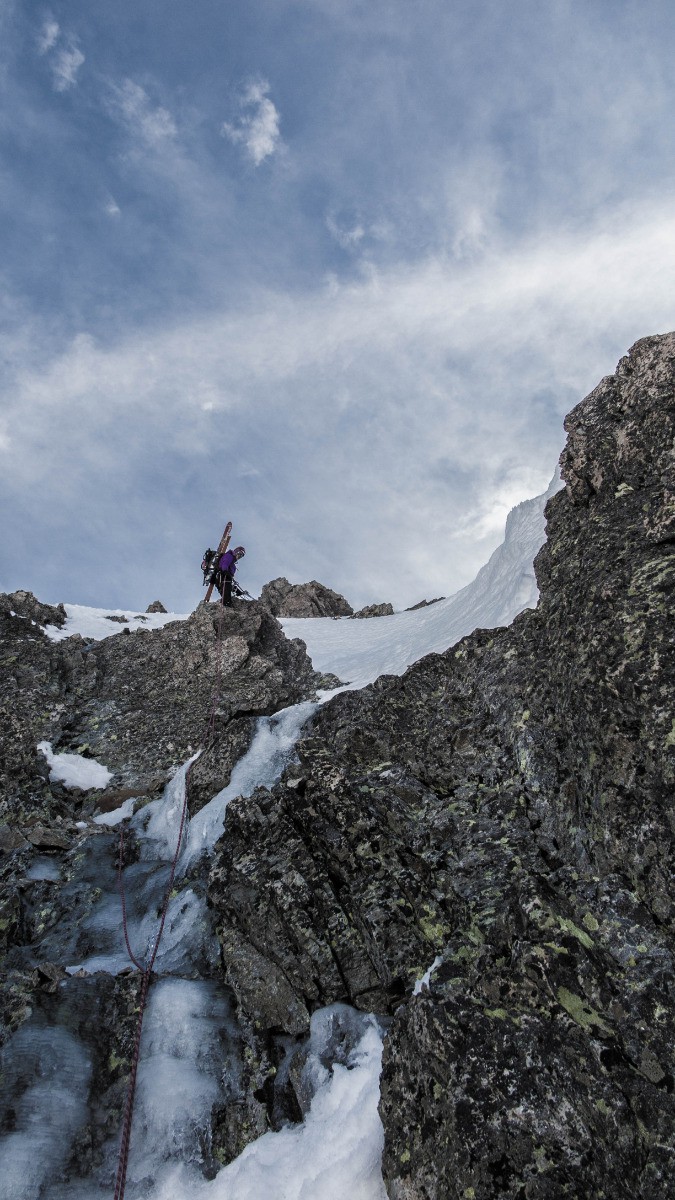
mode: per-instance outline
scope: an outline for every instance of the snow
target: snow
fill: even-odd
[[[79,788],[85,790],[96,788],[105,788],[114,775],[106,767],[95,760],[75,753],[62,753],[56,754],[52,751],[51,742],[43,741],[38,744],[37,749],[43,753],[50,767],[50,780],[55,781],[62,781],[67,788]]]
[[[67,618],[63,626],[46,625],[43,630],[50,640],[57,642],[79,633],[85,640],[101,640],[120,633],[126,628],[133,630],[144,629],[148,630],[159,629],[172,622],[186,620],[190,614],[160,613],[147,614],[118,609],[102,609],[72,604],[64,604]],[[123,621],[110,621],[109,616],[125,618]]]
[[[375,1017],[366,1017],[365,1031],[345,1064],[337,1063],[331,1071],[326,1070],[303,1123],[266,1134],[250,1145],[210,1183],[199,1188],[162,1190],[155,1200],[267,1200],[346,1200],[387,1200],[381,1173],[381,1160],[384,1138],[378,1110],[379,1086],[383,1041]]]
[[[108,827],[113,827],[132,815],[137,798],[132,797],[125,800],[118,808],[106,813],[103,813],[93,817],[93,822]],[[86,823],[81,823],[82,827],[86,828]]]
[[[505,539],[473,582],[451,597],[421,609],[396,613],[392,616],[357,620],[346,618],[284,618],[281,622],[288,637],[303,639],[315,670],[332,673],[352,688],[362,688],[384,674],[400,675],[412,664],[429,653],[443,651],[477,628],[488,629],[510,624],[518,613],[537,604],[538,592],[532,563],[545,538],[544,508],[548,498],[561,487],[557,474],[545,494],[514,507],[507,520]]]

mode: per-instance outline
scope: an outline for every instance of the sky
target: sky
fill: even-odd
[[[104,5],[81,0],[45,4],[0,0],[0,589],[30,588],[42,599],[139,610],[158,597],[171,611],[190,611],[202,596],[200,558],[232,518],[235,543],[247,547],[240,580],[254,595],[269,578],[319,579],[358,605],[389,600],[398,608],[456,590],[471,580],[501,539],[510,507],[546,489],[564,442],[563,417],[640,337],[675,328],[675,84],[675,27],[670,0],[415,0],[120,0]]]

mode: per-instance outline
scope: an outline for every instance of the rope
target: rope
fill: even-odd
[[[130,1073],[125,1104],[114,1194],[114,1200],[124,1200],[130,1147],[132,1122],[143,1022],[152,972],[162,938],[186,824],[188,788],[193,761],[185,773],[184,795],[177,841],[161,911],[159,926],[153,949],[146,966],[142,966],[132,951],[128,930],[126,900],[122,873],[124,850],[124,830],[121,822],[117,883],[121,898],[123,933],[128,954],[132,964],[141,972],[141,984],[139,996],[139,1008]],[[222,636],[224,608],[221,604],[217,630],[215,679],[202,749],[207,749],[215,730],[215,720],[222,679]]]

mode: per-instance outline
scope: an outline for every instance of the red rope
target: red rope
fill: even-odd
[[[124,1111],[114,1195],[114,1200],[124,1200],[131,1138],[131,1131],[143,1022],[153,966],[158,952],[165,924],[186,824],[189,780],[193,762],[190,762],[185,775],[184,795],[177,841],[161,911],[159,927],[153,948],[147,966],[143,967],[133,953],[128,932],[126,901],[122,872],[124,847],[124,830],[121,824],[118,869],[118,888],[121,898],[123,931],[127,950],[132,963],[141,973],[141,986],[139,996],[139,1008],[130,1073]],[[221,606],[218,624],[216,646],[216,672],[208,719],[202,748],[206,750],[215,728],[215,715],[220,694],[222,674],[222,631],[224,610]]]

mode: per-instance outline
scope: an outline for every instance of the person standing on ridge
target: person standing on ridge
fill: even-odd
[[[220,581],[219,588],[224,606],[232,607],[232,589],[238,561],[245,555],[245,547],[239,546],[232,550],[228,550],[219,558],[218,567],[220,574]]]

